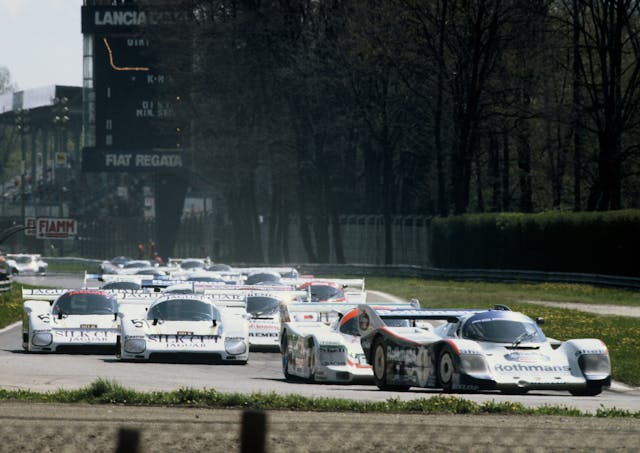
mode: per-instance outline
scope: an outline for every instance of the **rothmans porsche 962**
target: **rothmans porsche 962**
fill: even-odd
[[[441,388],[447,392],[458,392],[488,390],[499,390],[505,393],[523,394],[531,390],[563,390],[577,396],[595,396],[611,384],[611,367],[607,346],[599,339],[573,339],[562,342],[546,338],[539,326],[543,319],[535,321],[521,313],[510,311],[507,307],[499,306],[491,310],[453,310],[425,309],[403,310],[378,310],[362,304],[359,308],[358,322],[362,348],[373,369],[374,382],[380,389],[404,391],[413,386]],[[403,327],[393,327],[388,324],[392,320],[404,322]]]
[[[117,356],[123,360],[144,361],[168,361],[247,364],[249,351],[248,332],[248,318],[245,301],[228,301],[214,300],[210,297],[193,294],[163,294],[152,298],[147,297],[124,299],[119,303],[120,330],[117,340]]]
[[[84,350],[93,352],[114,353],[119,322],[117,318],[117,303],[115,295],[106,291],[82,289],[23,289],[24,308],[22,341],[23,349],[30,352],[70,352]]]

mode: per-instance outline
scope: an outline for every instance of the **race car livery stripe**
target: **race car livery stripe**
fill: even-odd
[[[354,362],[349,359],[347,359],[347,364],[350,366],[361,369],[370,369],[373,367],[370,365],[364,365]]]
[[[420,344],[419,342],[410,339],[397,334],[388,328],[386,327],[381,327],[380,330],[391,336],[406,342],[409,343],[416,344]]]

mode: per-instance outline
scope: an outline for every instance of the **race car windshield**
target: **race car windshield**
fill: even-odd
[[[206,266],[204,262],[196,261],[186,261],[181,263],[180,267],[183,269],[194,269],[205,268]]]
[[[212,305],[198,300],[190,299],[183,299],[181,298],[168,300],[161,302],[149,309],[147,319],[157,319],[167,321],[210,321],[218,319],[218,313]]]
[[[501,343],[519,343],[523,340],[527,342],[545,342],[545,336],[539,328],[534,322],[525,322],[517,320],[499,319],[483,319],[475,322],[471,321],[466,323],[462,333],[464,338],[474,340]]]
[[[254,316],[258,316],[273,315],[279,312],[279,303],[278,299],[270,297],[258,296],[251,296],[247,298],[247,312]]]
[[[252,274],[247,277],[245,283],[249,285],[262,284],[274,282],[279,282],[281,278],[279,274],[271,273],[255,273],[257,274]]]
[[[32,261],[32,257],[28,256],[21,256],[15,258],[16,263],[21,264],[30,264]]]
[[[134,262],[129,262],[124,265],[124,268],[138,268],[151,267],[151,264],[147,262],[144,262],[136,261]]]
[[[112,314],[117,312],[116,303],[115,299],[107,295],[99,293],[77,292],[69,292],[61,296],[53,306],[53,313],[67,315],[89,315]]]
[[[109,282],[101,286],[101,289],[111,289],[132,290],[141,290],[141,285],[136,282],[130,281],[112,281],[114,282]]]
[[[345,294],[341,290],[332,286],[326,285],[312,285],[310,288],[310,293],[312,301],[325,301],[343,298]]]

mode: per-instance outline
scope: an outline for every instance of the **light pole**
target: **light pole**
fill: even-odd
[[[20,134],[21,140],[21,166],[20,187],[21,213],[22,225],[26,224],[25,220],[26,216],[26,193],[25,188],[26,180],[25,176],[26,162],[26,136],[29,132],[30,128],[30,119],[28,115],[28,110],[20,108],[15,111],[16,116],[15,121],[16,127]]]

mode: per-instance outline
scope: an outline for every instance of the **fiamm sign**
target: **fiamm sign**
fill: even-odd
[[[77,220],[68,218],[36,218],[36,238],[41,239],[66,239],[77,234]]]

